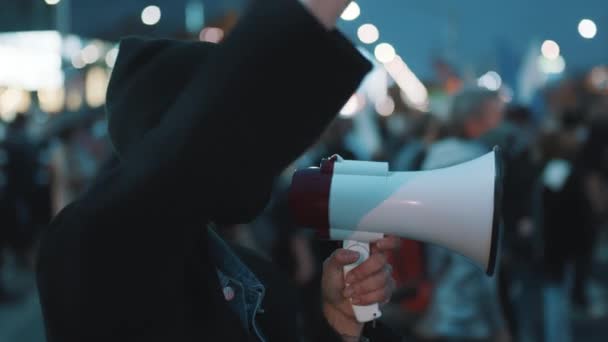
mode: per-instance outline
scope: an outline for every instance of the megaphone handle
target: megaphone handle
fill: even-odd
[[[343,248],[355,251],[359,253],[360,257],[355,263],[344,266],[344,276],[353,269],[369,258],[370,254],[370,244],[366,242],[362,242],[351,240],[343,240]],[[375,320],[381,316],[378,303],[364,306],[353,305],[353,310],[357,321],[363,323]]]

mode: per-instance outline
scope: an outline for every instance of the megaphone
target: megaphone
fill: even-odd
[[[301,226],[314,228],[320,238],[343,241],[343,247],[360,253],[359,261],[345,267],[344,275],[369,258],[369,243],[380,239],[386,234],[422,241],[442,246],[466,257],[489,275],[493,275],[496,264],[501,213],[502,183],[502,161],[499,148],[495,147],[492,152],[471,161],[450,167],[428,171],[404,172],[391,172],[386,162],[349,161],[336,156],[321,161],[321,166],[295,171],[289,193],[289,205],[296,222]],[[369,306],[352,306],[358,322],[367,322],[382,316],[377,303]]]

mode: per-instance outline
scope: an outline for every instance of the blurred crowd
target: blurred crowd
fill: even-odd
[[[389,161],[392,171],[415,171],[436,169],[468,161],[487,153],[496,145],[502,148],[505,161],[502,241],[497,276],[490,278],[462,257],[438,247],[403,239],[401,249],[392,255],[394,274],[399,286],[391,302],[385,309],[384,320],[412,340],[429,341],[576,341],[571,329],[573,320],[602,318],[606,313],[596,288],[608,280],[595,275],[594,269],[602,266],[601,249],[608,212],[608,92],[589,83],[590,72],[549,85],[540,94],[542,106],[529,107],[516,104],[504,92],[465,86],[447,91],[450,105],[446,115],[415,110],[399,100],[399,90],[391,89],[396,106],[393,115],[370,115],[364,124],[354,116],[339,116],[314,146],[277,180],[273,199],[263,214],[252,223],[222,229],[228,239],[249,247],[270,258],[290,277],[300,294],[301,323],[311,335],[321,318],[318,305],[322,261],[340,244],[333,242],[319,241],[304,227],[297,227],[292,221],[285,199],[293,169],[319,165],[322,158],[337,154],[346,159]],[[90,115],[54,120],[50,128],[41,131],[33,113],[20,113],[13,122],[0,124],[0,269],[10,258],[21,268],[31,269],[39,236],[53,216],[78,196],[106,163],[112,163],[112,150],[107,141],[105,123],[102,111]],[[19,292],[6,286],[0,276],[0,304],[19,300]],[[368,143],[362,125],[374,128],[377,144]]]
[[[594,87],[589,81],[591,72],[550,84],[538,94],[542,106],[524,106],[513,102],[505,92],[465,86],[450,94],[448,116],[414,110],[399,102],[393,115],[372,115],[381,142],[374,150],[367,147],[357,119],[350,117],[338,117],[316,146],[294,164],[277,184],[275,199],[263,216],[250,225],[234,227],[232,237],[268,255],[289,274],[302,291],[304,323],[314,325],[314,306],[306,310],[306,304],[314,301],[322,260],[340,244],[315,241],[303,227],[294,227],[290,220],[285,195],[293,169],[319,165],[322,158],[337,154],[346,159],[389,161],[392,171],[415,171],[441,168],[472,160],[500,145],[505,160],[502,241],[497,275],[490,278],[463,257],[439,247],[403,239],[401,249],[392,256],[394,275],[400,285],[383,318],[403,334],[415,341],[583,341],[586,337],[573,334],[573,322],[579,320],[599,320],[607,315],[602,287],[608,281],[597,271],[605,262],[602,254],[608,199],[608,97],[605,88]]]
[[[33,267],[38,239],[54,215],[71,202],[86,188],[98,171],[102,162],[107,160],[111,151],[105,137],[105,121],[102,113],[98,112],[87,115],[66,114],[53,120],[40,120],[42,112],[20,113],[10,122],[0,122],[0,223],[0,269],[8,263],[30,271]],[[23,294],[18,291],[10,291],[0,275],[0,302],[14,302]]]

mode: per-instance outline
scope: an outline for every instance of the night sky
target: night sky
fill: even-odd
[[[360,0],[361,16],[353,22],[340,22],[341,29],[354,40],[356,30],[361,24],[370,22],[379,27],[381,35],[380,42],[388,42],[394,45],[397,51],[415,72],[423,78],[433,77],[432,62],[435,58],[441,58],[450,62],[462,72],[470,71],[477,74],[493,69],[499,70],[507,64],[517,65],[534,41],[539,45],[544,39],[554,39],[560,44],[569,72],[608,62],[608,0],[513,0],[507,1],[485,0]],[[64,0],[70,2],[72,18],[72,31],[86,37],[116,38],[125,32],[153,36],[167,36],[184,29],[185,8],[186,0]],[[241,9],[250,0],[203,0],[207,21],[231,9]],[[162,18],[158,26],[148,27],[140,23],[140,11],[147,5],[158,5],[162,11]],[[598,33],[594,40],[581,39],[577,31],[578,22],[584,18],[591,18],[598,26]],[[0,0],[3,16],[10,15],[11,8],[29,1],[38,5],[44,0]]]

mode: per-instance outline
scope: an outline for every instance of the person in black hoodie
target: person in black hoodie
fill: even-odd
[[[108,130],[119,160],[117,165],[104,172],[86,192],[56,216],[42,240],[37,268],[37,279],[48,341],[298,341],[292,297],[268,263],[236,248],[231,248],[209,227],[210,223],[229,224],[250,221],[265,207],[274,177],[317,139],[369,70],[371,66],[333,26],[349,0],[256,0],[227,39],[217,46],[205,43],[131,39],[123,40],[107,93]],[[392,283],[383,251],[396,244],[390,237],[375,245],[372,257],[349,274],[355,278],[345,290],[342,266],[354,262],[358,256],[339,249],[324,264],[322,306],[326,324],[318,336],[318,341],[356,341],[363,335],[382,342],[392,338],[387,330],[362,326],[353,318],[350,298],[362,305],[389,299]],[[302,103],[296,98],[306,91],[311,100]],[[273,106],[263,94],[272,94]]]

